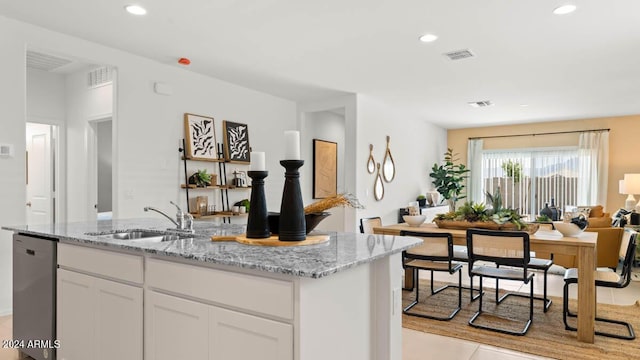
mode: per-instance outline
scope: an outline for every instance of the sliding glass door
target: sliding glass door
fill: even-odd
[[[483,194],[487,192],[495,195],[499,190],[503,199],[503,206],[518,209],[522,215],[528,216],[532,221],[542,208],[553,201],[556,207],[563,211],[566,206],[577,206],[578,166],[578,149],[574,147],[558,148],[511,150],[483,150],[482,155],[482,169],[481,174],[472,174],[482,185]],[[479,203],[485,199],[473,199]]]

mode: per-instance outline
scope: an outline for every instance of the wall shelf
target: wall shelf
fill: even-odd
[[[223,144],[217,144],[218,159],[210,159],[192,158],[185,156],[185,152],[186,146],[185,139],[182,139],[182,146],[179,150],[183,164],[184,179],[184,183],[180,184],[180,188],[185,190],[187,201],[187,212],[193,215],[195,219],[204,219],[223,218],[223,221],[231,223],[232,218],[237,218],[246,217],[246,214],[232,214],[229,202],[229,190],[233,191],[250,190],[251,186],[239,187],[227,183],[226,174],[226,165],[228,162],[224,160]],[[220,191],[220,199],[215,205],[220,204],[222,211],[209,215],[201,215],[190,206],[190,191],[197,191],[201,193],[207,191]],[[215,164],[212,174],[216,174],[216,184],[204,187],[199,187],[194,184],[188,184],[189,176],[187,166],[187,162],[192,162],[217,163],[217,170]]]

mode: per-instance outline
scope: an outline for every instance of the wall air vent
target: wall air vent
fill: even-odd
[[[486,107],[493,106],[494,104],[493,102],[489,100],[484,100],[486,101],[468,102],[468,106],[469,105],[476,108]]]
[[[26,54],[26,62],[28,68],[36,69],[46,71],[51,71],[71,63],[71,60],[58,57],[29,50],[28,50]]]
[[[88,73],[88,87],[91,88],[100,86],[104,84],[111,83],[113,74],[112,68],[108,67],[102,67],[94,70]]]
[[[446,56],[451,60],[457,60],[474,57],[475,55],[468,49],[464,49],[462,50],[458,50],[443,54]]]

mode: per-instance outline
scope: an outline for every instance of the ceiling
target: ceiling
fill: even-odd
[[[370,97],[405,114],[448,128],[457,128],[634,114],[640,114],[640,0],[568,0],[579,7],[574,13],[562,16],[552,14],[553,9],[567,2],[555,0],[321,0],[139,0],[149,13],[142,17],[131,16],[122,9],[129,2],[120,0],[46,0],[12,1],[2,0],[0,4],[0,14],[12,18],[137,54],[178,67],[177,58],[186,57],[192,61],[189,70],[297,101],[305,101],[352,93]],[[469,48],[475,57],[451,62],[443,53]],[[440,36],[434,43],[423,43],[417,39],[426,32]],[[494,106],[473,108],[467,102],[491,100]]]

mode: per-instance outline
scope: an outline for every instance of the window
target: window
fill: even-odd
[[[503,200],[503,206],[518,209],[522,215],[529,215],[529,219],[533,220],[546,203],[551,204],[552,200],[563,213],[566,206],[576,206],[578,201],[577,195],[579,166],[578,147],[563,147],[563,148],[524,150],[484,150],[482,154],[481,181],[482,193],[488,192],[493,194],[497,192],[499,187]],[[485,199],[473,199],[478,202]]]

